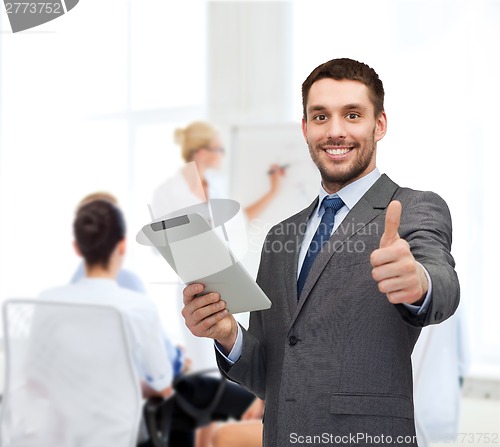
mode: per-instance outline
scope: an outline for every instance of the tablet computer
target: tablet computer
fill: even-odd
[[[227,304],[227,309],[233,314],[243,312],[267,309],[272,305],[270,300],[241,264],[234,256],[226,243],[207,222],[200,214],[191,213],[176,217],[147,224],[142,228],[142,232],[169,264],[185,284],[202,283],[205,287],[203,294],[216,291]]]

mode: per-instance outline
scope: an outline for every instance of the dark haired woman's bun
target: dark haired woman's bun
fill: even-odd
[[[74,233],[77,245],[84,258],[86,263],[90,266],[98,264],[106,268],[112,252],[120,240],[124,239],[125,235],[125,227],[123,217],[121,212],[116,206],[105,200],[97,200],[84,205],[78,210],[74,223]]]

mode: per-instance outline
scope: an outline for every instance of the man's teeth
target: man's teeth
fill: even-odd
[[[325,149],[327,150],[325,151],[331,155],[343,155],[350,151],[352,149],[348,148],[340,148],[338,149]]]

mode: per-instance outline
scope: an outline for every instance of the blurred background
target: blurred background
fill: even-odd
[[[301,82],[319,64],[336,57],[350,57],[367,63],[376,70],[385,84],[388,132],[378,149],[379,168],[399,184],[437,192],[448,202],[454,222],[454,254],[462,288],[462,309],[468,354],[461,430],[481,432],[500,432],[500,299],[497,280],[500,245],[497,229],[498,172],[500,165],[500,0],[388,0],[347,2],[334,0],[248,1],[81,0],[75,8],[57,20],[13,35],[3,5],[0,17],[0,299],[36,296],[42,289],[68,281],[79,262],[72,249],[71,223],[78,200],[90,192],[103,189],[116,195],[127,218],[129,236],[127,266],[142,277],[159,306],[166,326],[176,336],[180,317],[172,309],[169,295],[176,280],[165,261],[134,241],[137,231],[151,219],[148,208],[154,189],[184,163],[173,140],[174,129],[198,118],[210,121],[219,127],[227,154],[223,166],[235,198],[245,204],[261,186],[241,182],[241,135],[249,129],[290,128],[300,138]],[[284,190],[298,181],[292,172],[284,181]],[[306,153],[306,145],[294,137],[290,140]]]

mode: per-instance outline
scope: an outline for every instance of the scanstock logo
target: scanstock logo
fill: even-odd
[[[72,9],[78,4],[79,0],[64,0],[30,1],[26,2],[9,0],[4,0],[6,10],[12,29],[14,33],[32,28],[53,20],[59,17]]]

